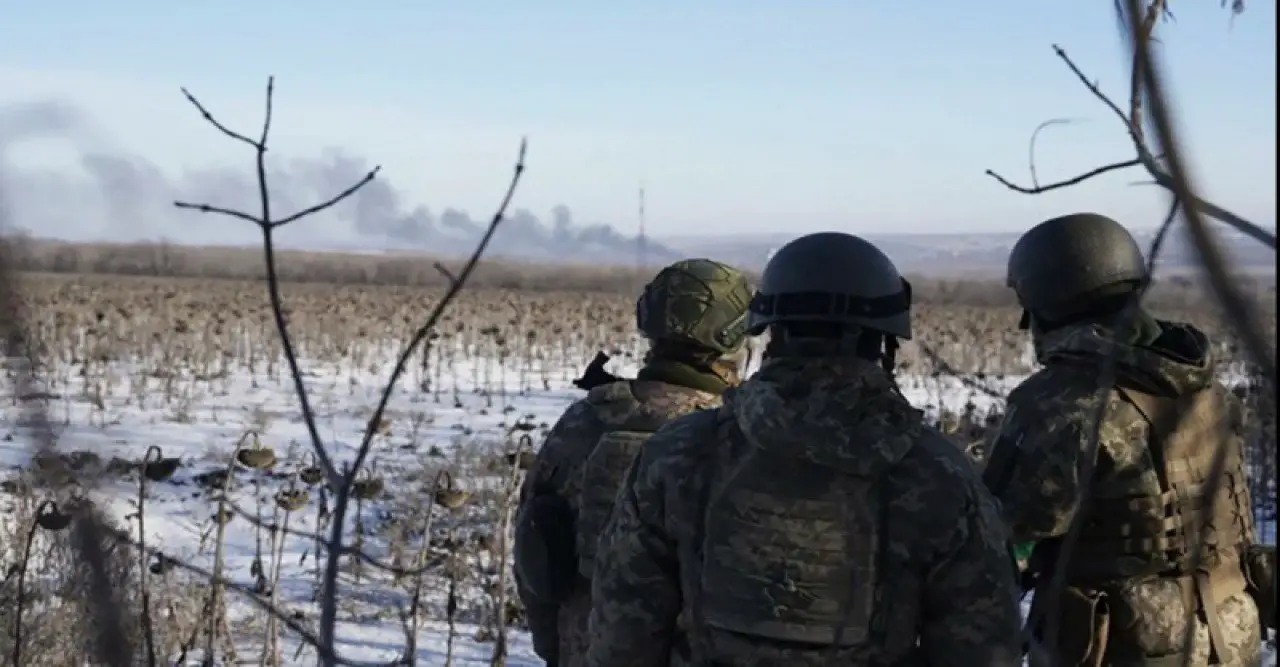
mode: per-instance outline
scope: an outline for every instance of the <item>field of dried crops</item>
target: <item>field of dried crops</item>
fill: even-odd
[[[154,649],[165,664],[199,664],[210,647],[219,661],[286,665],[310,658],[301,633],[316,624],[317,531],[329,529],[332,495],[314,475],[315,463],[263,282],[225,278],[91,275],[69,272],[24,274],[22,284],[30,340],[44,386],[39,396],[13,396],[4,420],[1,558],[8,574],[0,588],[0,623],[21,631],[0,633],[0,661],[25,667],[73,665],[94,639],[87,618],[85,565],[75,559],[65,509],[87,498],[114,519],[117,529],[151,550],[143,553],[105,537],[123,621],[120,631],[142,655],[147,642],[143,616],[152,618]],[[597,350],[607,350],[624,373],[644,349],[632,331],[634,297],[611,284],[565,287],[547,279],[536,288],[513,289],[510,276],[486,279],[484,272],[474,288],[464,291],[412,363],[377,430],[366,476],[345,527],[346,543],[361,553],[343,554],[338,630],[343,654],[362,661],[391,660],[408,650],[421,664],[488,665],[496,652],[510,665],[535,665],[507,573],[506,522],[526,452],[578,393],[568,384]],[[426,279],[342,284],[334,280],[283,284],[287,320],[321,437],[339,461],[353,457],[396,355],[443,290]],[[977,442],[999,416],[1001,394],[1033,368],[1025,336],[1014,329],[1018,314],[999,285],[920,282],[915,339],[901,356],[903,390],[961,442]],[[1274,399],[1257,394],[1240,362],[1230,367],[1251,409],[1254,480],[1275,480]],[[1169,288],[1155,302],[1157,312],[1222,333],[1193,289]],[[59,435],[57,455],[33,456],[24,434],[28,418],[15,408],[34,402],[45,405]],[[1237,363],[1236,346],[1221,335],[1219,356]],[[56,472],[61,492],[49,496],[49,477]],[[227,583],[208,586],[211,571]],[[1274,499],[1274,487],[1255,494]]]

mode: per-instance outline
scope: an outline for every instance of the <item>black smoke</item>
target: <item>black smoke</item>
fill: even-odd
[[[5,231],[24,231],[36,237],[76,241],[128,241],[164,239],[182,244],[249,245],[257,240],[257,231],[250,223],[175,209],[173,200],[193,201],[254,212],[258,189],[251,169],[226,167],[198,169],[176,174],[167,173],[141,155],[126,153],[103,142],[82,110],[63,103],[48,101],[0,107],[0,203]],[[305,249],[422,252],[453,257],[471,252],[488,223],[489,211],[474,219],[467,211],[447,207],[436,211],[408,197],[394,186],[394,174],[383,173],[353,196],[328,211],[281,231],[281,244]],[[636,261],[640,242],[606,224],[583,224],[575,220],[568,206],[555,206],[546,224],[529,210],[511,210],[490,247],[490,255],[532,260],[573,260],[585,263],[630,265]],[[343,149],[328,149],[311,158],[272,159],[268,172],[275,215],[287,214],[328,198],[359,180],[372,167],[367,159]],[[17,166],[8,158],[9,150],[25,142],[46,140],[64,152],[76,168]],[[669,261],[677,256],[672,250],[648,240],[643,249],[649,262]]]

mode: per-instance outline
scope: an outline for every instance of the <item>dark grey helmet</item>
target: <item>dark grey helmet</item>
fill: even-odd
[[[893,263],[879,248],[859,237],[841,232],[820,232],[799,237],[779,248],[767,263],[757,292],[751,304],[748,332],[757,336],[771,324],[783,322],[827,322],[851,325],[905,339],[911,339],[910,311],[911,289]]]
[[[1014,290],[1021,306],[1027,311],[1052,320],[1066,319],[1088,307],[1090,297],[1130,286],[1135,290],[1146,283],[1148,274],[1142,250],[1131,234],[1116,221],[1095,213],[1077,213],[1059,217],[1040,223],[1021,236],[1010,252],[1007,273],[1007,285]]]

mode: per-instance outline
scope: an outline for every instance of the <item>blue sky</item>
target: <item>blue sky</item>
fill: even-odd
[[[265,77],[278,77],[276,155],[305,159],[336,147],[380,163],[407,201],[486,216],[502,190],[521,135],[530,137],[529,170],[516,204],[545,217],[557,203],[570,207],[576,220],[635,227],[637,185],[647,184],[649,229],[654,236],[840,229],[849,232],[1015,230],[1069,210],[1096,209],[1137,227],[1158,223],[1164,196],[1154,188],[1131,186],[1142,174],[1120,175],[1058,194],[1030,197],[1008,192],[982,174],[988,166],[1025,181],[1028,134],[1044,119],[1067,116],[1081,122],[1042,134],[1038,171],[1047,180],[1131,155],[1120,127],[1054,57],[1050,44],[1059,43],[1108,90],[1124,93],[1126,65],[1109,0],[941,2],[570,0],[445,2],[436,0],[209,2],[67,1],[9,3],[0,30],[0,105],[55,101],[73,105],[88,119],[74,137],[24,141],[11,149],[12,168],[67,167],[87,144],[138,154],[165,172],[249,166],[250,155],[203,124],[177,91],[186,85],[231,125],[248,129],[257,125]],[[1206,195],[1267,225],[1275,220],[1275,3],[1255,2],[1236,22],[1212,0],[1174,2],[1179,21],[1161,28],[1182,124]]]

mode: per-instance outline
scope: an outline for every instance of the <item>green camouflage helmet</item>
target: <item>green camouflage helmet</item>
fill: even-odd
[[[637,301],[636,310],[637,327],[645,337],[653,341],[669,341],[690,344],[724,355],[738,352],[746,338],[746,325],[752,288],[742,271],[722,263],[700,258],[679,261],[664,268],[648,283]]]

